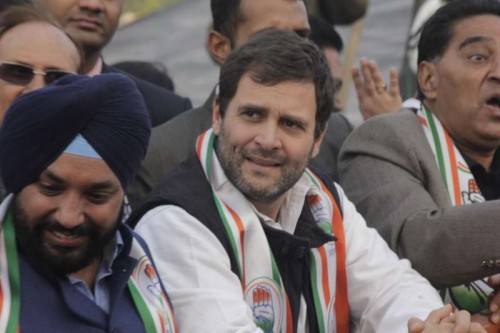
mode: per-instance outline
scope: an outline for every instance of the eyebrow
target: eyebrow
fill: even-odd
[[[247,104],[239,107],[240,112],[241,111],[251,111],[260,113],[265,114],[269,113],[269,110],[265,107],[257,105],[251,104]],[[303,127],[307,127],[307,121],[299,117],[298,117],[291,115],[285,115],[287,114],[280,116],[280,120],[285,120],[294,122]]]
[[[87,187],[87,188],[94,190],[103,190],[113,188],[115,187],[114,181],[108,180],[107,181],[90,183]],[[41,175],[40,178],[45,177],[49,178],[52,181],[58,184],[64,184],[65,182],[62,178],[56,175],[56,174],[49,170],[45,170]]]
[[[494,42],[493,38],[481,36],[473,36],[467,38],[463,41],[460,43],[459,48],[460,50],[467,46],[471,44],[483,42]]]
[[[253,104],[243,104],[245,105],[241,105],[238,109],[241,111],[250,111],[264,113],[268,113],[269,111],[268,109],[262,106]]]

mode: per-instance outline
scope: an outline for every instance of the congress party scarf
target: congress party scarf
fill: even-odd
[[[137,240],[133,239],[130,256],[139,261],[131,276],[128,286],[147,333],[175,333],[177,330],[173,315],[172,309],[159,281],[157,274],[150,260],[145,251]],[[9,211],[3,222],[3,227],[0,231],[0,332],[11,333],[19,332],[21,286],[20,285],[20,271],[12,215]]]
[[[289,301],[279,271],[258,216],[254,211],[250,202],[236,189],[229,200],[224,202],[213,189],[214,199],[236,260],[245,300],[253,312],[254,321],[264,332],[283,333],[293,332],[292,316]],[[323,333],[338,332],[348,332],[349,319],[347,293],[347,282],[345,268],[345,241],[342,218],[336,202],[323,183],[310,170],[305,171],[312,184],[306,199],[316,222],[324,231],[337,237],[337,241],[325,243],[322,247],[311,249],[311,276],[314,304],[316,309],[319,332]],[[213,163],[215,135],[211,129],[199,135],[196,146],[196,152],[209,182]]]
[[[457,205],[468,204],[485,201],[479,189],[472,173],[463,157],[454,144],[450,136],[437,117],[423,106],[417,112],[417,116],[425,133],[426,137],[433,152],[443,181],[448,191],[452,205]],[[465,309],[472,313],[477,313],[487,308],[487,299],[492,290],[484,280],[479,280],[463,285],[442,289],[440,292],[442,297],[445,302],[451,302],[456,305],[459,309]]]

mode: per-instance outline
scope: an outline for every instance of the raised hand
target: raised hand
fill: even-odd
[[[351,71],[352,76],[357,95],[360,112],[365,120],[380,114],[397,112],[401,109],[402,101],[400,94],[398,79],[398,74],[395,68],[390,69],[390,83],[388,87],[385,82],[378,66],[375,62],[363,57],[360,61],[360,68],[353,67]]]

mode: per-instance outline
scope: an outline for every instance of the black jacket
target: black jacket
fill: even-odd
[[[154,84],[138,78],[111,66],[104,64],[103,65],[102,73],[121,73],[126,75],[132,79],[136,84],[145,101],[146,106],[149,112],[152,124],[152,127],[158,126],[181,113],[192,108],[191,102],[188,98],[182,97],[168,90]]]

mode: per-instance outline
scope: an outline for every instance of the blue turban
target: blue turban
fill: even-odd
[[[90,77],[75,75],[66,76],[47,87],[22,95],[15,100],[7,112],[0,130],[0,173],[8,193],[17,193],[30,184],[36,181],[41,173],[60,156],[77,135],[81,134],[107,164],[117,177],[125,190],[134,176],[146,152],[151,129],[149,116],[143,99],[134,82],[125,76],[113,73]]]

